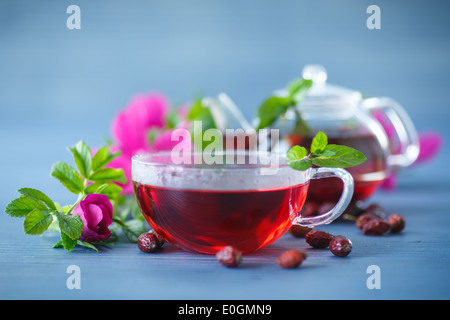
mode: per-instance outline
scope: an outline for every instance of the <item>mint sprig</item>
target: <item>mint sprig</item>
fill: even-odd
[[[297,118],[293,132],[299,134],[305,134],[309,133],[309,129],[306,123],[302,118],[300,112],[294,107],[302,101],[313,84],[312,80],[300,78],[292,81],[288,84],[287,89],[288,95],[285,97],[273,95],[267,98],[260,106],[257,111],[257,116],[259,119],[259,123],[256,130],[258,130],[269,127],[290,109],[294,110]]]
[[[203,99],[200,98],[195,101],[190,109],[188,113],[187,118],[190,122],[189,130],[193,141],[202,141],[201,149],[205,149],[210,142],[203,140],[203,135],[206,130],[211,129],[216,129],[217,126],[210,108],[203,103]],[[202,132],[197,132],[194,128],[194,121],[201,121],[202,125]],[[199,147],[201,146],[194,145],[194,147]]]
[[[52,166],[50,175],[58,180],[70,192],[78,195],[76,202],[71,205],[62,207],[43,192],[32,188],[22,188],[18,190],[21,196],[9,202],[5,208],[5,213],[13,217],[24,218],[23,226],[25,234],[32,235],[39,235],[50,229],[60,231],[61,239],[54,247],[62,247],[70,252],[77,244],[97,250],[94,245],[79,240],[83,229],[83,222],[79,216],[71,214],[77,205],[90,193],[105,194],[113,204],[123,189],[116,182],[125,183],[126,180],[123,169],[103,168],[109,163],[120,155],[120,152],[111,153],[106,145],[93,156],[91,150],[82,140],[67,149],[72,153],[78,171],[69,164],[62,162],[57,162]]]
[[[365,162],[366,158],[364,154],[357,150],[348,146],[332,144],[328,144],[327,136],[323,132],[319,132],[313,139],[311,145],[310,151],[309,155],[306,148],[299,146],[295,146],[289,149],[287,153],[287,162],[293,169],[300,170],[306,170],[314,165],[320,167],[330,167],[345,168],[359,165]]]

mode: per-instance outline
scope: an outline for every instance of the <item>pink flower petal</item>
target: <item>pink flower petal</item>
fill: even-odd
[[[424,162],[429,160],[436,156],[440,149],[443,143],[443,139],[441,135],[436,132],[431,131],[427,132],[419,133],[419,138],[420,150],[418,158],[415,163],[419,163]]]
[[[386,191],[394,191],[397,187],[397,177],[395,173],[392,173],[391,175],[384,180],[381,186],[382,189]]]
[[[89,203],[91,204],[86,204],[84,207],[84,211],[86,219],[88,223],[88,228],[95,231],[98,229],[98,224],[102,221],[103,217],[102,209],[97,205],[95,204]]]
[[[176,129],[165,132],[159,135],[155,140],[153,147],[155,151],[163,151],[167,150],[168,151],[173,150],[174,147],[178,145],[182,150],[192,150],[193,145],[192,144],[191,136],[188,130],[183,128],[176,128],[186,131],[177,131],[183,134],[177,137],[172,140],[172,134]]]

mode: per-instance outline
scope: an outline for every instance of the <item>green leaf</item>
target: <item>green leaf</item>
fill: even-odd
[[[155,144],[153,143],[157,140],[156,139],[160,133],[160,129],[149,129],[147,132],[147,139],[150,143],[151,144]]]
[[[92,244],[81,240],[77,240],[76,244],[92,249],[96,251],[97,252],[99,252],[99,250]]]
[[[142,233],[146,232],[145,223],[143,220],[137,219],[131,219],[127,221],[126,222],[126,227],[122,227],[122,229],[126,237],[132,242],[137,242],[139,237]]]
[[[84,189],[84,185],[82,177],[79,174],[74,168],[67,164],[63,162],[58,162],[53,165],[51,171],[51,175],[57,179],[71,192],[77,194],[81,193]]]
[[[35,200],[43,202],[49,209],[56,211],[58,211],[58,210],[54,202],[46,195],[42,192],[38,190],[30,188],[22,188],[18,190],[18,192],[25,196],[26,196]]]
[[[299,170],[305,170],[311,167],[312,163],[310,159],[305,158],[308,154],[307,150],[303,147],[299,146],[294,146],[288,151],[286,160],[289,165],[294,169]]]
[[[277,119],[287,111],[292,104],[290,97],[284,97],[272,96],[265,100],[258,109],[257,114],[260,122],[257,128],[259,130],[268,127],[274,123]]]
[[[359,151],[350,147],[338,145],[331,144],[326,146],[324,152],[334,152],[333,156],[324,157],[324,156],[315,157],[311,158],[313,164],[317,166],[326,167],[337,167],[342,168],[351,167],[362,164],[366,161],[366,157]]]
[[[304,160],[300,160],[293,162],[289,163],[290,167],[294,168],[293,169],[302,171],[307,169],[311,167],[312,165],[312,161],[309,159],[302,159]]]
[[[83,141],[79,141],[78,143],[67,149],[73,154],[75,162],[80,173],[85,179],[89,176],[91,170],[92,160],[92,154],[90,149]]]
[[[318,132],[314,138],[313,138],[311,146],[311,153],[314,154],[319,154],[323,152],[328,144],[328,140],[326,135],[322,132]]]
[[[289,149],[287,155],[287,162],[289,163],[295,161],[301,160],[308,155],[306,148],[302,147],[297,145]]]
[[[126,183],[127,180],[124,174],[124,169],[104,168],[96,171],[88,178],[92,181],[99,182],[116,181],[122,183]]]
[[[107,183],[97,182],[90,185],[85,189],[85,193],[88,194],[96,193],[97,194],[103,194],[107,196],[110,200],[112,200],[116,199],[119,194],[121,193],[122,189],[121,187],[116,184],[112,183]]]
[[[191,121],[196,120],[199,118],[202,111],[205,108],[202,103],[201,99],[198,99],[198,100],[194,102],[187,116],[187,119]]]
[[[213,129],[217,128],[213,115],[209,107],[204,105],[203,104],[201,99],[198,99],[193,105],[190,110],[188,114],[188,120],[190,120],[189,128],[191,136],[193,141],[200,141],[202,142],[201,146],[195,144],[194,148],[195,147],[204,149],[211,142],[203,140],[203,133],[209,129]],[[195,130],[195,122],[201,121],[201,130]]]
[[[297,119],[294,127],[292,131],[292,133],[297,135],[304,136],[309,136],[310,134],[311,129],[309,127],[307,123],[303,118],[300,113],[297,109],[294,109],[295,114]]]
[[[78,241],[77,239],[71,239],[66,233],[62,232],[61,233],[61,241],[62,245],[66,251],[72,251],[75,247]],[[56,246],[55,244],[54,248]]]
[[[63,247],[63,241],[61,240],[59,241],[55,244],[54,243],[53,248],[59,248]]]
[[[43,203],[39,201],[29,197],[25,196],[20,196],[22,197],[17,198],[8,203],[5,209],[5,213],[13,217],[25,217],[34,210],[37,209],[42,212],[46,213],[50,212],[49,208]]]
[[[61,231],[61,233],[65,233],[70,239],[75,240],[79,239],[81,235],[83,228],[84,225],[81,219],[78,215],[64,215],[60,213],[56,213],[56,214],[59,224]]]
[[[300,79],[293,80],[288,86],[288,90],[290,98],[291,99],[295,101],[295,104],[297,104],[302,100],[303,100],[306,95],[308,91],[311,87],[313,83],[312,80],[308,79],[298,78]]]
[[[168,129],[174,129],[179,123],[180,122],[180,118],[176,109],[170,111],[166,118],[166,124]]]
[[[53,216],[50,214],[42,212],[37,209],[32,210],[25,218],[24,223],[24,233],[31,235],[36,235],[41,234],[48,229],[53,220]]]
[[[315,153],[313,156],[314,157],[331,157],[335,156],[336,153],[334,151],[330,150],[325,150],[319,153]]]
[[[95,171],[102,168],[113,160],[120,156],[121,152],[119,151],[115,153],[111,153],[109,150],[108,146],[104,146],[98,150],[93,158],[92,163],[92,170]]]

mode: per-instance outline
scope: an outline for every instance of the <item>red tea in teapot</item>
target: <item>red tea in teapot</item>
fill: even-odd
[[[386,177],[387,168],[386,155],[377,139],[374,135],[366,135],[346,137],[335,137],[328,135],[328,144],[334,144],[345,145],[356,149],[360,151],[365,155],[367,159],[363,164],[353,167],[346,168],[352,175],[354,182],[354,194],[352,199],[352,203],[365,199],[372,195],[375,191],[382,183]],[[307,202],[312,202],[318,205],[325,203],[336,203],[342,193],[343,186],[341,180],[334,178],[329,179],[311,180],[307,198]],[[288,139],[290,145],[297,145],[310,146],[313,138],[305,138],[291,135]]]

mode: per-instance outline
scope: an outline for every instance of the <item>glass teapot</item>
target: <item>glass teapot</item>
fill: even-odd
[[[382,97],[364,99],[360,92],[333,85],[326,84],[327,74],[325,68],[319,65],[307,65],[303,70],[303,78],[313,80],[313,85],[304,99],[296,106],[296,110],[301,116],[306,126],[305,134],[294,134],[293,129],[297,120],[296,112],[288,111],[273,127],[279,129],[280,140],[278,144],[271,147],[273,151],[285,152],[294,145],[301,145],[309,148],[312,139],[318,131],[323,131],[328,137],[329,143],[345,145],[355,148],[365,154],[367,161],[361,165],[346,169],[352,174],[355,184],[355,188],[352,204],[365,200],[372,195],[388,176],[392,169],[410,166],[417,158],[419,151],[418,137],[415,127],[404,109],[393,99]],[[342,183],[337,179],[324,179],[320,180],[311,180],[307,202],[316,207],[337,202],[342,190]],[[391,128],[387,134],[386,125],[381,125],[380,118]],[[286,93],[278,92],[279,96]]]

